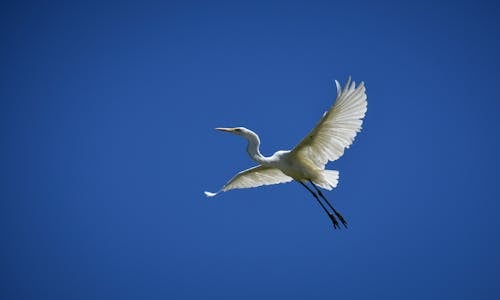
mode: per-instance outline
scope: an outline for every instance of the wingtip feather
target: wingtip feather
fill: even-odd
[[[348,93],[346,92],[350,89],[351,81],[351,76],[349,76],[345,86],[344,87],[344,88],[343,92],[346,93]]]
[[[341,87],[339,82],[337,81],[339,80],[335,80],[335,82],[337,90],[337,95],[340,95],[341,93]]]
[[[206,191],[204,191],[204,193],[206,196],[207,197],[213,197],[217,195],[219,193],[214,193]]]

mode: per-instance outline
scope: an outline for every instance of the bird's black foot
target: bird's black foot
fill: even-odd
[[[340,229],[340,226],[338,222],[333,214],[330,213],[328,214],[333,223],[334,229]]]
[[[348,228],[347,223],[341,214],[336,212],[335,215],[336,213],[336,215],[344,226],[346,228]]]

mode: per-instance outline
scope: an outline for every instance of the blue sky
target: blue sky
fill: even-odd
[[[443,1],[381,2],[365,1],[285,2],[90,2],[3,3],[0,12],[0,132],[1,136],[0,245],[0,299],[314,299],[322,297],[349,299],[383,298],[388,299],[498,299],[500,295],[500,233],[498,175],[498,84],[500,77],[498,6],[494,1],[449,2]],[[362,131],[341,159],[327,166],[340,171],[339,187],[327,194],[350,223],[349,230],[334,231],[329,220],[306,191],[296,183],[229,192],[207,200],[202,191],[217,189],[237,172],[255,164],[245,154],[243,139],[212,130],[219,126],[246,126],[260,134],[263,154],[293,147],[314,125],[335,98],[334,78],[344,83],[348,76],[366,83],[369,105]]]

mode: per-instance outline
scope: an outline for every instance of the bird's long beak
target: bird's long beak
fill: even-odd
[[[214,129],[216,129],[216,130],[228,132],[233,132],[234,130],[234,128],[225,128],[219,127]]]

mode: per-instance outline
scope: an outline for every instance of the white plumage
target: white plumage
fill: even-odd
[[[292,150],[279,150],[269,157],[262,156],[259,149],[260,140],[257,134],[245,127],[225,128],[216,128],[217,130],[224,131],[243,136],[248,142],[247,151],[251,158],[260,164],[237,174],[222,187],[218,193],[205,192],[206,196],[211,197],[231,189],[248,188],[288,182],[295,180],[302,184],[311,192],[326,211],[326,209],[317,196],[321,196],[333,210],[337,214],[338,214],[316,186],[329,190],[337,186],[339,174],[336,170],[325,170],[325,165],[330,161],[335,161],[343,155],[345,149],[351,145],[356,135],[361,129],[363,118],[367,110],[367,98],[363,81],[356,87],[355,82],[349,78],[343,89],[336,80],[337,96],[333,105],[322,117],[313,130]],[[316,194],[304,184],[310,181],[318,193]],[[343,218],[337,215],[345,225]],[[334,217],[328,212],[331,218]]]
[[[339,82],[335,81],[337,89],[337,98],[334,105],[326,112],[313,130],[292,150],[298,157],[311,160],[317,167],[323,169],[328,161],[335,161],[343,155],[345,148],[349,148],[353,141],[357,133],[361,130],[362,120],[367,110],[367,98],[363,81],[356,89],[355,82],[348,81],[346,85],[342,91]]]

